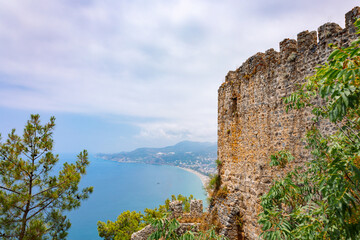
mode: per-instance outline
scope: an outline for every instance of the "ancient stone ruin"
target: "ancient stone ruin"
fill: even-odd
[[[174,201],[170,202],[169,207],[169,209],[170,213],[169,218],[178,218],[176,219],[185,218],[194,218],[201,217],[203,213],[203,205],[202,200],[191,200],[190,203],[190,212],[188,213],[183,212],[183,206],[182,201]],[[146,227],[139,231],[132,234],[131,239],[132,240],[147,240],[148,238],[155,230],[151,225],[147,225]],[[191,229],[193,231],[198,231],[199,225],[200,224],[194,223],[180,223],[180,226],[176,233],[182,234]]]
[[[316,66],[325,62],[331,51],[328,43],[335,43],[341,46],[346,46],[356,38],[353,23],[360,14],[360,8],[356,7],[345,15],[345,26],[344,30],[337,23],[327,23],[319,27],[317,31],[303,31],[297,35],[297,39],[286,39],[280,42],[280,53],[271,48],[264,53],[258,53],[246,60],[238,69],[227,74],[225,81],[218,90],[218,158],[222,163],[218,170],[221,180],[220,189],[226,188],[227,193],[216,198],[210,208],[211,214],[217,217],[222,226],[222,233],[230,239],[258,239],[261,230],[256,218],[260,211],[260,198],[269,188],[273,179],[282,176],[292,167],[302,165],[309,158],[309,154],[304,148],[303,137],[310,123],[311,115],[308,110],[300,111],[291,111],[286,115],[282,99],[296,89],[297,85],[303,83],[307,77],[313,73]],[[277,151],[287,148],[297,159],[288,167],[280,171],[269,167],[270,155]],[[323,131],[331,132],[332,126],[328,123],[321,123],[320,127]]]

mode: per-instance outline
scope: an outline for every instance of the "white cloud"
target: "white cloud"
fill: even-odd
[[[176,0],[90,1],[40,1],[0,0],[0,106],[22,109],[99,114],[127,115],[161,120],[135,123],[143,128],[139,136],[151,138],[192,139],[197,140],[216,139],[217,90],[228,70],[233,70],[249,57],[259,51],[264,51],[269,48],[278,48],[278,43],[285,37],[295,37],[298,32],[307,29],[314,30],[327,21],[333,21],[344,25],[344,14],[358,3],[354,0],[345,0],[340,4],[334,0],[293,2],[284,0],[272,1],[261,0],[255,1]]]

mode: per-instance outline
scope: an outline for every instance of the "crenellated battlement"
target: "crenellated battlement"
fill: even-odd
[[[236,70],[228,72],[223,83],[218,90],[218,158],[222,163],[219,169],[221,185],[218,189],[226,188],[229,192],[226,197],[220,196],[210,208],[212,216],[217,216],[223,227],[222,233],[232,239],[258,239],[260,232],[260,228],[257,222],[257,217],[260,212],[260,198],[269,188],[273,179],[282,176],[293,167],[303,165],[309,157],[309,152],[305,149],[303,140],[305,133],[311,122],[311,112],[307,109],[285,113],[283,99],[297,89],[298,84],[304,83],[307,77],[313,74],[317,65],[325,63],[331,51],[328,43],[335,43],[341,46],[346,46],[357,38],[353,24],[360,15],[360,7],[355,7],[345,15],[345,29],[334,23],[325,23],[315,31],[303,31],[297,34],[297,39],[285,39],[279,43],[279,52],[271,48],[263,53],[257,53],[249,58]],[[296,160],[290,165],[280,171],[269,168],[270,155],[281,149],[287,149],[294,155]],[[329,122],[321,122],[319,128],[324,132],[331,132],[333,127]]]
[[[236,71],[239,75],[237,78],[245,81],[248,80],[258,72],[264,71],[268,68],[272,67],[271,63],[278,63],[278,57],[281,64],[291,63],[296,64],[295,59],[304,57],[304,55],[313,54],[320,48],[322,48],[330,43],[336,43],[342,45],[346,44],[349,35],[354,35],[355,31],[353,24],[355,22],[356,18],[360,16],[360,7],[355,7],[345,15],[345,29],[342,29],[337,23],[326,23],[320,26],[317,31],[310,31],[306,30],[299,33],[296,40],[287,38],[280,42],[279,45],[280,52],[279,53],[271,49],[268,50],[263,53],[259,52],[247,59]]]

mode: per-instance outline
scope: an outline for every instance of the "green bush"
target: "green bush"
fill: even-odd
[[[209,191],[210,190],[217,190],[220,186],[221,181],[220,180],[220,176],[217,174],[212,174],[214,175],[210,175],[210,180],[207,186],[206,185],[206,189]]]
[[[218,168],[222,166],[222,164],[221,160],[217,159],[215,162]]]
[[[161,239],[170,240],[226,240],[226,238],[221,236],[217,235],[213,228],[207,231],[203,232],[204,231],[197,232],[192,229],[187,230],[185,233],[181,234],[178,233],[178,229],[180,228],[180,223],[175,219],[169,219],[165,218],[159,219],[155,219],[151,221],[151,225],[157,230],[149,236],[149,240],[157,240]]]
[[[131,234],[142,229],[146,225],[143,221],[144,215],[139,212],[135,212],[125,211],[117,217],[117,219],[115,222],[109,221],[106,223],[99,221],[98,224],[98,228],[99,236],[107,240],[126,240],[131,239]]]
[[[99,236],[107,240],[130,240],[132,233],[136,232],[140,230],[144,227],[152,222],[157,219],[161,219],[168,215],[170,199],[166,199],[165,204],[153,209],[145,208],[144,213],[138,212],[134,212],[126,211],[120,214],[115,222],[108,220],[105,224],[105,222],[98,221],[97,226]],[[187,197],[180,194],[178,196],[172,195],[171,197],[171,201],[177,200],[182,201],[183,205],[184,212],[190,212],[190,201],[195,198],[191,195]]]

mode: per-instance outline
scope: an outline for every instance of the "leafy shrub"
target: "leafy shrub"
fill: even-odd
[[[218,191],[216,196],[218,197],[216,198],[226,198],[229,193],[229,191],[227,187],[228,186],[225,186],[220,189]]]
[[[166,199],[165,204],[153,209],[145,208],[144,213],[138,212],[134,212],[126,211],[120,214],[115,222],[108,220],[105,224],[105,222],[98,221],[97,226],[99,236],[106,240],[110,240],[114,239],[118,240],[127,240],[131,239],[131,234],[140,230],[144,227],[152,222],[157,219],[162,219],[168,214],[169,208],[170,199]],[[178,196],[172,195],[171,197],[171,201],[178,200],[183,202],[183,206],[184,212],[190,212],[190,201],[195,198],[191,195],[187,197],[180,194]]]
[[[282,168],[284,168],[288,162],[290,162],[295,159],[294,158],[289,151],[285,150],[282,150],[278,152],[272,155],[271,154],[271,159],[270,166],[278,166]]]
[[[197,232],[193,230],[195,229],[190,229],[181,234],[179,233],[180,223],[175,219],[169,219],[165,218],[159,219],[154,219],[150,224],[157,230],[149,236],[149,240],[157,240],[161,239],[170,240],[226,240],[226,238],[217,235],[214,229],[211,229],[207,231],[201,232],[203,231]]]
[[[220,186],[221,181],[220,180],[220,176],[217,174],[212,174],[214,175],[210,175],[210,180],[207,186],[206,187],[207,190],[210,191],[217,190]]]
[[[106,223],[99,221],[98,224],[98,228],[99,236],[107,240],[117,239],[126,240],[131,238],[131,234],[142,229],[146,225],[143,220],[144,215],[139,212],[135,212],[125,211],[116,218],[118,219],[114,222],[108,220]]]

